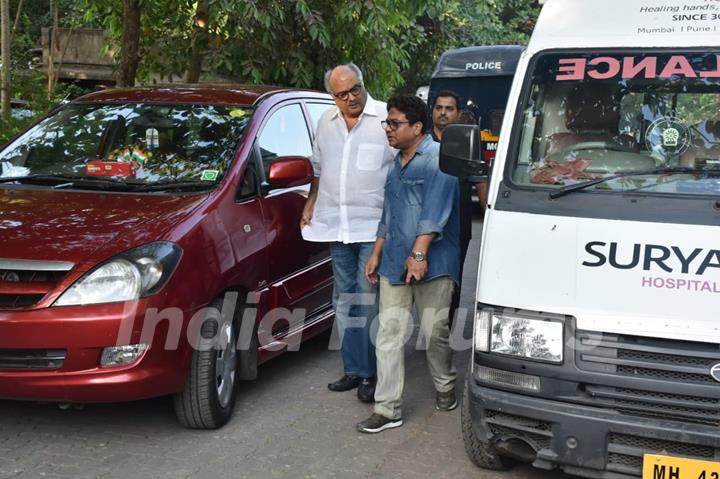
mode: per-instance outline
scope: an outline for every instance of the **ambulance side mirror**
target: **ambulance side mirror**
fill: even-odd
[[[488,167],[486,162],[482,161],[482,145],[479,126],[469,125],[456,125],[447,125],[443,132],[440,148],[440,169],[445,173],[458,178],[462,181],[477,183],[486,180],[488,175]]]

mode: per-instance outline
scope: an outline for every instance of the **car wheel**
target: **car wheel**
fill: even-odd
[[[499,455],[487,441],[482,441],[476,433],[473,427],[470,412],[469,383],[471,376],[469,367],[462,398],[461,407],[461,427],[465,450],[470,460],[477,466],[485,469],[496,470],[506,470],[512,467],[515,463],[512,459]]]
[[[213,337],[213,344],[204,343],[203,348],[195,348],[192,355],[190,370],[185,389],[174,397],[175,412],[180,423],[186,427],[196,429],[216,429],[227,423],[232,415],[235,403],[237,390],[238,357],[236,349],[238,330],[236,318],[225,318],[220,314],[209,313],[203,322],[200,333],[203,342]],[[222,298],[210,304],[211,310],[222,311]]]

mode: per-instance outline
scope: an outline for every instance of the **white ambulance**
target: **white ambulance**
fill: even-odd
[[[480,254],[472,362],[462,409],[462,424],[467,453],[478,466],[503,470],[518,460],[591,478],[712,479],[720,478],[720,0],[547,0],[528,46],[520,60],[510,96],[491,180]],[[444,132],[441,154],[443,171],[474,180],[483,173],[477,127],[456,125]]]

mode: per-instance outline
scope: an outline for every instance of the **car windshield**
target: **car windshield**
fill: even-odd
[[[141,187],[155,185],[196,183],[210,187],[221,179],[232,161],[239,142],[252,114],[252,108],[233,106],[135,103],[119,104],[77,103],[69,105],[30,129],[10,144],[0,153],[1,179],[55,176],[87,183],[91,180],[109,185],[114,182]]]
[[[720,189],[720,55],[713,53],[629,53],[618,54],[545,54],[536,61],[531,80],[529,95],[524,107],[517,159],[512,166],[512,179],[515,184],[527,187],[560,188],[607,177],[607,181],[593,182],[585,191],[625,192],[636,191],[653,193],[719,195]]]

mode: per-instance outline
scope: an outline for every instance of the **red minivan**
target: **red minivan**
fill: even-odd
[[[254,379],[258,365],[287,350],[296,350],[301,341],[332,327],[332,268],[327,245],[303,241],[298,223],[313,172],[308,158],[317,120],[333,103],[328,94],[271,87],[213,86],[120,89],[89,94],[58,109],[0,149],[0,398],[78,403],[126,401],[172,394],[179,422],[191,428],[218,428],[230,420],[239,379]]]

